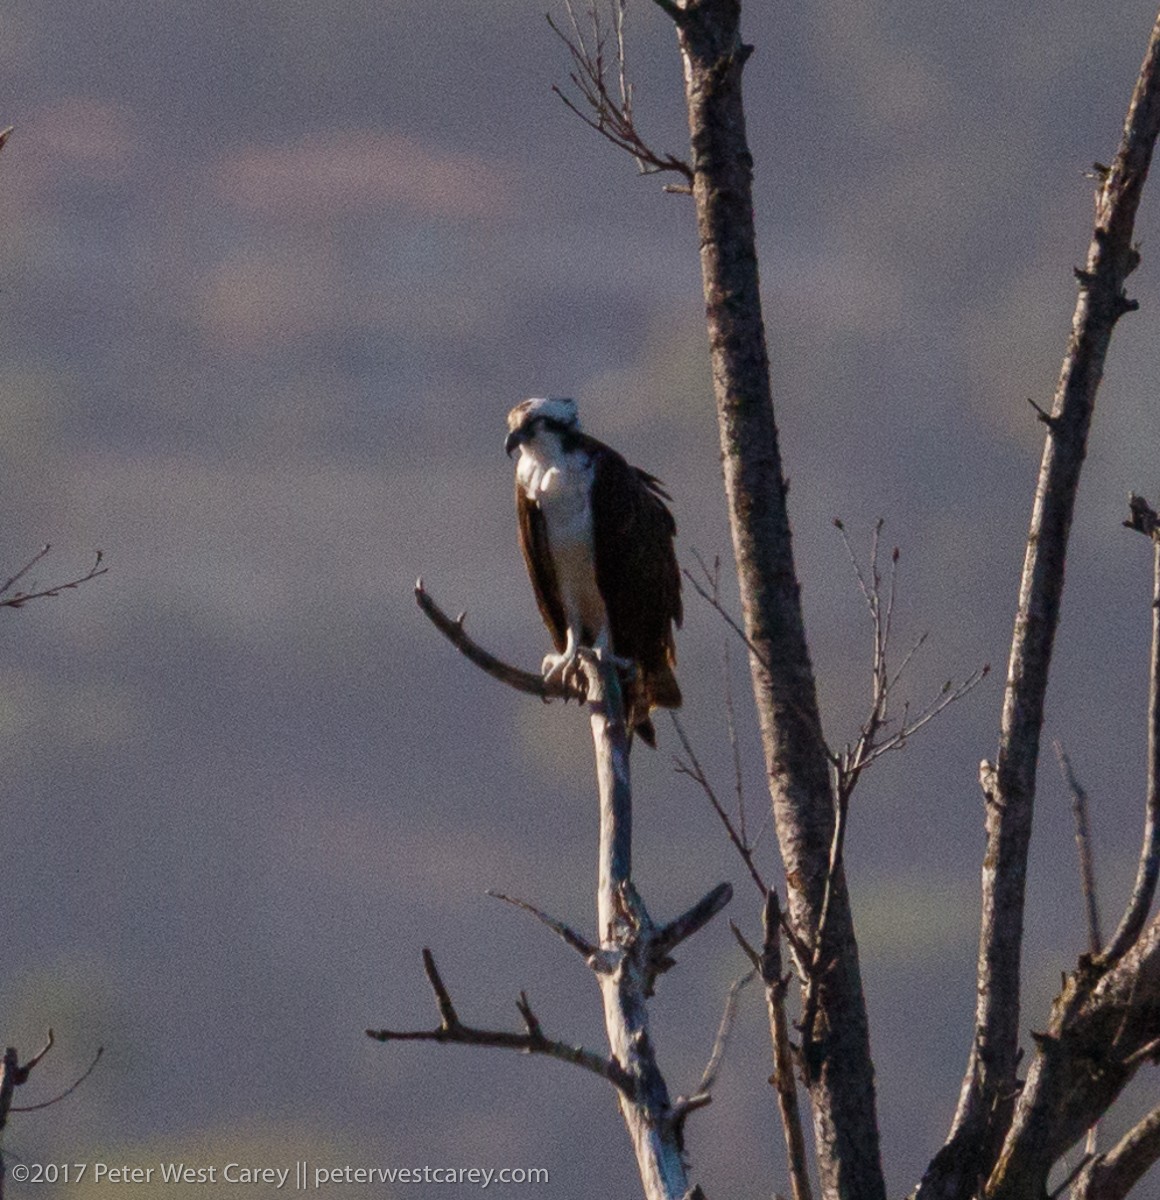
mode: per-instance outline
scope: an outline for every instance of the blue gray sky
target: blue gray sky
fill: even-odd
[[[98,1070],[66,1104],[15,1119],[4,1137],[8,1162],[71,1161],[547,1167],[554,1199],[633,1193],[634,1165],[607,1088],[565,1067],[493,1052],[370,1044],[362,1029],[435,1023],[418,952],[430,945],[467,1021],[514,1025],[523,988],[552,1036],[600,1044],[599,998],[583,964],[529,919],[483,896],[498,887],[591,929],[595,825],[590,749],[581,712],[519,698],[467,666],[420,617],[410,594],[416,575],[495,652],[532,667],[548,647],[516,549],[503,414],[525,395],[575,395],[587,428],[669,484],[685,563],[729,557],[691,207],[582,127],[551,92],[569,66],[538,1],[268,0],[48,5],[0,0],[0,120],[17,128],[0,161],[0,575],[52,542],[40,582],[81,574],[99,546],[110,572],[79,592],[0,614],[6,940],[0,994],[5,1039],[29,1055],[51,1024],[58,1043],[21,1100],[51,1096],[106,1046]],[[930,630],[908,685],[915,705],[989,661],[993,677],[920,738],[876,767],[856,796],[847,854],[869,996],[888,1180],[897,1194],[912,1184],[946,1131],[970,1037],[982,821],[976,764],[992,751],[1041,431],[1026,400],[1050,401],[1092,218],[1090,164],[1111,158],[1154,13],[1144,1],[953,5],[822,0],[799,6],[748,5],[746,86],[766,317],[809,630],[830,740],[853,737],[868,694],[869,626],[832,519],[840,515],[863,551],[877,517],[901,552],[898,652]],[[1047,731],[1064,739],[1092,795],[1096,856],[1109,922],[1127,892],[1141,823],[1150,568],[1143,540],[1119,529],[1129,489],[1157,499],[1159,284],[1152,252],[1160,206],[1153,188],[1138,218],[1144,263],[1130,284],[1142,307],[1116,331],[1080,498]],[[673,768],[674,734],[662,721],[660,750],[636,752],[638,883],[655,914],[677,911],[723,878],[737,882],[732,918],[754,931],[759,907],[703,799]],[[710,1195],[765,1195],[785,1186],[758,996],[746,999],[713,1105],[689,1122],[695,1174]],[[732,791],[724,696],[736,699],[751,822],[762,823],[761,770],[740,647],[692,595],[678,649],[687,729],[723,791]],[[1033,1028],[1084,939],[1067,801],[1045,759],[1027,918],[1026,1021]],[[674,1092],[698,1080],[729,983],[744,967],[723,923],[688,945],[655,999],[656,1037]],[[632,0],[627,45],[640,125],[660,149],[683,152],[687,138],[675,37],[656,6]]]

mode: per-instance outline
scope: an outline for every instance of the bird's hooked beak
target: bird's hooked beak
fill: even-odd
[[[505,440],[504,446],[505,454],[510,457],[513,452],[521,445],[529,440],[529,435],[526,429],[521,427],[511,432]]]

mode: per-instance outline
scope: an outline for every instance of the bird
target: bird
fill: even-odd
[[[507,415],[506,455],[520,451],[514,478],[520,545],[541,615],[557,651],[542,660],[545,682],[576,682],[583,688],[581,652],[585,647],[612,658],[624,672],[624,704],[627,730],[655,748],[656,734],[650,714],[654,708],[679,708],[683,698],[674,671],[676,662],[675,631],[682,623],[681,579],[674,546],[677,525],[669,508],[671,497],[658,478],[628,463],[621,454],[580,429],[577,402],[563,398],[531,398],[516,405]]]

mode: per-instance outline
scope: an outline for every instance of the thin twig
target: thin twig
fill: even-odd
[[[724,703],[728,737],[731,749],[739,833],[742,841],[750,845],[747,830],[746,808],[742,766],[742,759],[732,690],[731,663],[728,640],[724,639],[722,647],[724,686]]]
[[[10,1112],[30,1112],[48,1108],[64,1100],[81,1086],[94,1071],[103,1054],[104,1046],[98,1048],[91,1062],[84,1072],[70,1085],[62,1092],[48,1100],[25,1106],[11,1106]],[[26,1066],[26,1070],[31,1068],[39,1058],[30,1061]]]
[[[15,585],[39,562],[51,551],[50,544],[45,544],[34,556],[0,587],[0,607],[19,608],[34,600],[59,596],[64,591],[76,589],[89,581],[107,573],[108,568],[102,566],[103,556],[101,550],[96,551],[93,564],[85,574],[68,581],[44,587],[40,587],[28,592],[18,591],[11,595],[7,595]]]
[[[709,1060],[695,1091],[689,1095],[678,1097],[672,1104],[665,1123],[683,1139],[683,1125],[690,1114],[708,1105],[712,1100],[712,1090],[723,1059],[734,1021],[737,1001],[740,991],[756,976],[757,972],[755,968],[734,981],[729,989]]]
[[[25,575],[51,551],[51,544],[44,544],[35,555],[0,587],[0,595],[6,593]]]
[[[834,518],[833,523],[838,530],[870,617],[872,629],[871,704],[855,742],[840,755],[830,756],[838,777],[838,788],[851,794],[862,772],[880,757],[905,745],[906,741],[951,705],[966,696],[990,672],[987,664],[957,687],[950,681],[916,718],[910,719],[909,703],[904,703],[902,718],[893,733],[882,736],[895,723],[890,716],[890,704],[896,689],[915,655],[928,638],[925,632],[915,641],[897,669],[891,673],[888,664],[897,593],[899,548],[892,549],[888,578],[884,598],[882,573],[879,566],[883,520],[879,518],[872,531],[868,566],[865,571],[840,518]]]
[[[768,891],[767,886],[754,860],[752,847],[747,844],[717,796],[703,769],[679,720],[674,713],[670,712],[670,718],[686,757],[686,761],[674,756],[675,771],[687,776],[700,786],[725,829],[728,837],[740,856],[756,886],[763,895]]]
[[[1065,784],[1071,795],[1082,890],[1086,910],[1089,951],[1093,957],[1100,953],[1103,943],[1101,933],[1090,829],[1087,808],[1087,794],[1075,774],[1069,756],[1059,739],[1053,739],[1053,746]]]
[[[564,0],[571,32],[567,33],[548,15],[549,25],[565,44],[572,58],[573,68],[569,76],[580,97],[579,102],[573,100],[557,85],[551,89],[584,124],[633,157],[641,174],[669,172],[681,175],[690,186],[693,180],[693,170],[685,160],[675,155],[656,152],[645,140],[637,128],[633,108],[632,88],[627,79],[624,38],[625,0],[611,0],[616,82],[610,86],[605,60],[606,35],[596,0],[589,4],[587,12],[592,34],[591,45],[585,40],[571,0]]]
[[[733,981],[728,991],[718,1029],[710,1055],[696,1090],[697,1093],[711,1094],[725,1056],[728,1041],[735,1021],[737,1006],[740,994],[757,975],[757,971],[752,969]]]
[[[490,889],[486,892],[488,896],[519,908],[533,915],[579,953],[591,966],[599,962],[600,952],[598,948],[566,924],[554,918],[526,901]]]
[[[714,596],[687,568],[682,568],[682,575],[693,587],[699,596],[707,602],[728,626],[732,629],[749,651],[765,670],[769,671],[769,665],[759,649],[725,607],[718,597]],[[693,553],[704,572],[708,575],[708,569],[698,552],[694,549]]]

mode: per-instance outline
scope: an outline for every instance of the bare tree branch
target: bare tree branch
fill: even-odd
[[[1034,1036],[1036,1052],[1014,1107],[1014,1116],[986,1190],[986,1200],[1019,1200],[1044,1193],[1051,1167],[1107,1110],[1142,1065],[1160,1056],[1160,920],[1158,916],[1113,967],[1105,968],[1099,959],[1081,958],[1078,968],[1065,979],[1064,988],[1053,1005],[1048,1029]]]
[[[812,954],[807,967],[806,984],[800,1027],[802,1038],[801,1057],[807,1084],[811,1081],[819,1066],[817,1049],[819,1038],[815,1030],[821,986],[830,965],[829,936],[833,903],[839,884],[844,885],[843,859],[845,834],[848,822],[849,799],[854,780],[850,779],[846,788],[840,782],[836,792],[836,814],[827,874],[820,916],[814,939]]]
[[[1135,1126],[1107,1153],[1095,1156],[1084,1167],[1071,1194],[1071,1200],[1123,1200],[1139,1180],[1160,1158],[1160,1105],[1148,1114]]]
[[[533,915],[581,955],[589,965],[597,969],[606,969],[599,949],[569,926],[551,916],[529,903],[494,890],[489,889],[486,894],[491,897],[519,908]]]
[[[610,1051],[633,1081],[632,1101],[621,1098],[621,1111],[633,1145],[647,1200],[683,1200],[690,1190],[682,1149],[681,1120],[674,1112],[665,1080],[659,1069],[649,1030],[647,1000],[664,955],[655,944],[656,929],[632,883],[632,797],[629,755],[619,677],[611,661],[587,655],[583,660],[588,682],[588,707],[596,761],[600,817],[597,899],[597,924],[601,946],[616,962],[612,970],[598,974]]]
[[[915,655],[928,638],[925,632],[919,637],[893,672],[888,668],[894,609],[897,596],[897,576],[900,553],[898,547],[893,548],[885,596],[879,562],[880,536],[885,521],[878,519],[872,534],[868,571],[864,571],[841,520],[835,517],[833,524],[838,529],[872,622],[871,704],[856,741],[832,759],[837,775],[836,790],[850,797],[863,771],[884,754],[902,747],[913,736],[953,704],[965,697],[990,673],[988,663],[957,686],[950,680],[915,718],[910,717],[909,704],[904,704],[901,721],[896,723],[890,717],[890,707],[895,691]]]
[[[596,759],[600,820],[597,896],[598,948],[566,925],[531,905],[497,893],[492,894],[533,914],[583,955],[594,970],[600,987],[611,1054],[608,1058],[546,1038],[523,993],[517,1005],[525,1023],[525,1033],[473,1028],[461,1022],[429,951],[423,951],[424,965],[440,1014],[440,1025],[434,1030],[367,1030],[368,1035],[381,1041],[425,1041],[491,1046],[550,1056],[576,1064],[613,1082],[619,1089],[621,1110],[634,1147],[647,1200],[682,1200],[701,1195],[699,1187],[690,1191],[682,1148],[682,1127],[686,1115],[709,1101],[701,1094],[672,1103],[650,1039],[647,1003],[657,975],[672,966],[671,950],[707,923],[731,898],[732,886],[720,884],[686,912],[658,929],[632,884],[632,801],[629,750],[618,666],[612,658],[584,648],[580,654]],[[478,647],[464,632],[464,616],[452,620],[432,601],[419,580],[415,595],[421,610],[468,659],[508,685],[544,697],[563,693],[563,688],[547,688],[542,678],[514,669]]]
[[[763,896],[768,888],[754,860],[753,847],[749,845],[725,809],[707,777],[679,720],[674,713],[670,712],[670,719],[684,750],[685,760],[674,755],[674,763],[676,772],[687,776],[700,786],[725,829],[728,837],[740,856],[750,876]]]
[[[682,575],[691,585],[700,597],[706,601],[743,643],[748,651],[765,667],[764,653],[759,649],[725,606],[713,584],[712,574],[699,553],[695,549],[693,553],[705,575],[709,577],[709,587],[704,584],[686,568],[682,568]]]
[[[825,741],[806,636],[786,499],[787,489],[774,411],[756,250],[751,154],[747,139],[741,77],[753,48],[742,41],[738,0],[698,0],[664,6],[674,21],[682,60],[692,153],[692,185],[722,462],[747,646],[775,827],[787,881],[786,915],[801,942],[811,943],[819,923],[834,821],[829,749]],[[820,1066],[811,1083],[819,1172],[824,1190],[845,1200],[883,1200],[884,1195],[867,1016],[849,899],[842,878],[833,883],[831,934],[835,962],[819,995]]]
[[[656,931],[652,940],[652,953],[659,959],[663,960],[682,942],[700,930],[732,900],[733,886],[727,882],[719,884],[688,910]]]
[[[384,1029],[366,1031],[368,1037],[381,1042],[396,1041],[426,1041],[517,1050],[524,1053],[542,1055],[573,1064],[604,1078],[630,1099],[633,1095],[635,1083],[614,1058],[606,1058],[586,1049],[546,1038],[532,1013],[525,994],[521,993],[518,1006],[527,1028],[524,1033],[476,1028],[462,1023],[436,967],[430,949],[423,948],[424,969],[435,996],[441,1024],[433,1030],[399,1031]]]
[[[700,762],[684,729],[675,713],[670,712],[669,716],[686,756],[685,760],[674,755],[675,770],[693,780],[702,790],[726,831],[728,837],[741,858],[751,878],[764,898],[770,891],[757,867],[755,858],[756,842],[746,841],[737,825],[733,821],[719,799]],[[784,914],[779,908],[779,916],[797,967],[803,980],[807,977],[810,954],[809,948],[797,936]],[[735,935],[740,939],[740,932],[734,927]]]
[[[1087,794],[1075,774],[1068,756],[1061,742],[1055,738],[1053,746],[1065,784],[1071,794],[1082,889],[1087,919],[1089,953],[1094,956],[1099,954],[1103,944],[1100,926],[1098,899],[1095,880],[1090,831],[1087,812]]]
[[[785,996],[790,977],[782,974],[780,939],[782,916],[776,892],[769,889],[763,912],[763,949],[758,963],[765,990],[773,1052],[774,1070],[770,1080],[777,1092],[780,1117],[785,1140],[793,1200],[813,1200],[793,1063],[793,1056],[785,1007]]]
[[[519,691],[537,696],[546,701],[555,698],[583,700],[583,694],[565,682],[558,680],[546,681],[542,675],[524,671],[504,662],[485,650],[466,634],[464,627],[465,612],[452,619],[440,608],[425,589],[421,578],[416,581],[414,590],[417,604],[426,616],[462,654],[492,677]]]
[[[32,601],[59,596],[63,591],[75,589],[107,572],[108,568],[102,566],[103,555],[100,550],[96,551],[94,562],[85,574],[62,583],[45,586],[34,585],[31,591],[11,591],[51,550],[51,546],[46,544],[14,574],[0,586],[0,607],[19,608]]]
[[[1139,263],[1139,254],[1132,242],[1135,217],[1160,124],[1160,23],[1157,19],[1134,91],[1116,158],[1097,188],[1095,226],[1084,269],[1077,271],[1079,295],[1047,429],[1028,540],[1009,664],[992,801],[986,805],[987,850],[984,858],[975,1033],[956,1112],[946,1144],[931,1165],[919,1189],[921,1200],[966,1200],[994,1157],[1011,1120],[1020,1029],[1019,983],[1026,873],[1044,701],[1064,582],[1064,567],[1074,506],[1097,391],[1113,329],[1120,316],[1137,306],[1123,292],[1126,279]]]
[[[1136,880],[1124,914],[1102,958],[1105,963],[1112,964],[1132,945],[1142,929],[1152,905],[1160,871],[1160,531],[1156,515],[1139,496],[1132,495],[1129,502],[1132,515],[1124,524],[1148,535],[1152,543],[1153,562],[1152,632],[1149,683],[1148,733],[1148,759],[1144,832]]]
[[[22,1106],[11,1106],[9,1112],[28,1112],[37,1111],[51,1107],[61,1102],[78,1089],[88,1078],[93,1072],[103,1055],[104,1046],[99,1046],[89,1065],[76,1080],[61,1092],[49,1099],[34,1104]],[[42,1052],[26,1065],[25,1070],[29,1070],[44,1054],[51,1045],[51,1039]]]
[[[738,998],[741,992],[757,974],[756,970],[751,970],[738,978],[730,985],[710,1056],[696,1089],[690,1095],[678,1097],[673,1103],[669,1117],[669,1122],[681,1137],[686,1118],[692,1113],[708,1105],[712,1099],[712,1091],[725,1055],[735,1018]]]
[[[574,101],[557,85],[552,89],[568,108],[587,125],[620,149],[632,155],[641,174],[668,172],[679,174],[686,180],[686,187],[665,189],[688,192],[694,174],[688,163],[677,156],[655,151],[638,132],[633,107],[633,90],[627,80],[624,39],[626,0],[609,0],[611,10],[615,82],[611,82],[606,57],[608,32],[602,20],[597,0],[591,0],[587,9],[591,42],[585,38],[570,0],[564,0],[571,31],[564,31],[548,16],[550,26],[566,45],[574,64],[569,78],[579,94],[579,102]]]
[[[10,1113],[19,1110],[13,1106],[15,1089],[27,1083],[33,1070],[43,1059],[54,1044],[53,1033],[49,1028],[45,1045],[24,1064],[20,1064],[17,1050],[11,1046],[7,1048],[0,1059],[0,1133],[6,1126]],[[0,1200],[4,1198],[6,1166],[2,1153],[0,1156]]]

